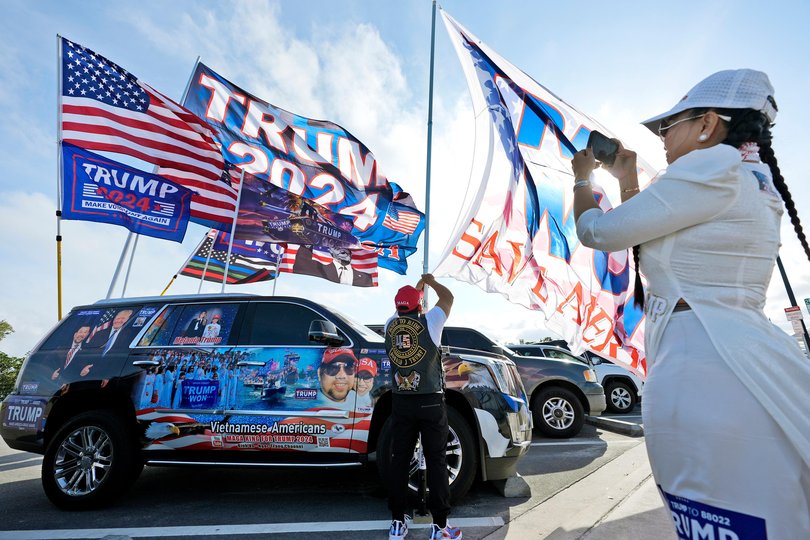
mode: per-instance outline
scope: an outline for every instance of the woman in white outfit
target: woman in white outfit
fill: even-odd
[[[810,409],[806,401],[810,384],[810,363],[794,340],[769,322],[762,309],[780,243],[780,220],[784,205],[808,258],[810,250],[789,191],[779,170],[771,144],[770,128],[777,111],[767,74],[751,70],[719,71],[698,84],[674,108],[643,123],[663,138],[669,166],[645,189],[639,192],[634,153],[622,147],[610,172],[618,178],[623,203],[606,214],[597,207],[588,179],[596,164],[590,149],[574,155],[574,206],[578,235],[583,244],[604,251],[620,251],[634,246],[634,259],[647,279],[646,297],[638,278],[634,298],[644,306],[646,350],[649,374],[645,387],[644,418],[646,443],[653,473],[680,538],[775,539],[810,538]]]

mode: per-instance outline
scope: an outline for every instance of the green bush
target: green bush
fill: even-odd
[[[0,351],[0,400],[4,399],[13,389],[19,371],[22,365],[24,359],[10,356]],[[14,331],[11,325],[6,320],[0,320],[0,341]]]

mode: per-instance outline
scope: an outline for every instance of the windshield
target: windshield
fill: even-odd
[[[364,325],[356,321],[347,315],[335,309],[330,307],[330,309],[340,321],[358,333],[361,337],[367,341],[378,343],[384,343],[384,340],[381,336]]]

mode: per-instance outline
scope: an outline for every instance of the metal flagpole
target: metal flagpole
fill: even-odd
[[[201,289],[210,261],[213,251],[214,245],[218,231],[211,239],[211,244],[201,276],[200,281],[198,288],[197,294],[200,294]],[[203,241],[210,236],[213,230],[209,230],[209,231]]]
[[[186,98],[197,66],[200,60],[200,55],[197,58],[182,95],[180,103],[182,105]],[[130,266],[131,266],[137,244],[137,237],[130,256]],[[129,271],[127,271],[123,288],[125,292],[127,285],[127,281],[129,277]],[[124,252],[123,252],[118,264],[120,268],[123,262]],[[153,174],[157,172],[159,168],[158,166],[154,166],[152,172]],[[116,279],[119,271],[117,268],[114,279]],[[114,281],[111,287],[111,289],[114,285]],[[133,233],[130,233],[131,236]]]
[[[239,190],[238,191],[235,212],[231,229],[226,260],[225,271],[223,277],[221,292],[224,293],[226,283],[229,269],[230,259],[234,239],[234,235],[237,223],[242,191],[244,182],[244,178],[245,172],[243,168],[241,170]]]
[[[425,222],[424,233],[424,248],[423,273],[428,273],[429,261],[429,232],[430,198],[431,162],[432,140],[432,126],[433,96],[434,74],[435,37],[436,15],[436,0],[432,1],[432,9],[431,42],[430,57],[429,90],[427,132],[426,184]],[[423,301],[427,306],[427,287],[424,291]]]
[[[61,219],[63,202],[62,183],[62,154],[61,150],[62,132],[61,120],[62,102],[62,49],[61,45],[62,39],[60,35],[57,35],[57,90],[57,159],[57,189],[56,230],[57,284],[57,300],[58,320],[62,319],[62,287],[61,264]]]
[[[778,255],[776,261],[792,307],[798,307],[796,299],[791,286],[789,282],[783,265],[779,256]],[[806,351],[810,351],[810,336],[808,336],[808,332],[803,319],[803,318],[799,320],[803,333],[803,338],[805,342]]]
[[[133,262],[134,258],[134,255],[140,235],[135,235],[135,240],[133,245],[125,278],[122,290],[121,297],[122,298],[125,296],[128,280]]]
[[[277,254],[276,261],[276,271],[274,279],[273,289],[272,292],[272,296],[275,296],[277,282],[279,278],[280,274],[280,262],[284,251],[284,247],[280,247],[280,245],[276,244],[282,250]]]
[[[192,252],[183,264],[178,272],[174,274],[170,281],[160,294],[160,297],[164,295],[176,279],[181,271],[188,265],[190,261],[193,257],[199,250],[207,238],[207,234]],[[210,250],[209,253],[210,256]]]
[[[106,298],[108,299],[110,298],[122,266],[122,262],[129,247],[133,234],[131,231],[128,235],[122,250],[120,258],[109,287]]]

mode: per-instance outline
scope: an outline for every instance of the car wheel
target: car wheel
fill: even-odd
[[[605,390],[607,405],[607,409],[611,412],[621,414],[626,414],[632,411],[636,404],[636,397],[634,392],[631,387],[627,383],[620,381],[611,381],[605,385]]]
[[[475,478],[478,468],[478,455],[472,430],[469,424],[459,412],[448,406],[447,411],[449,429],[446,456],[451,499],[456,502],[467,493]],[[382,481],[386,486],[391,463],[393,436],[393,420],[390,416],[384,424],[379,435],[377,450],[377,465],[379,474]],[[415,495],[418,490],[418,451],[416,448],[409,466],[409,490]]]
[[[533,399],[531,408],[535,425],[543,435],[554,438],[567,438],[572,437],[579,433],[584,422],[584,412],[583,407],[576,395],[569,390],[559,387],[552,387],[542,391]]]
[[[137,457],[134,439],[123,426],[121,418],[108,411],[91,411],[77,416],[59,429],[49,443],[44,456],[42,467],[42,484],[47,497],[58,507],[68,510],[84,510],[98,507],[108,504],[135,480],[144,465]]]

